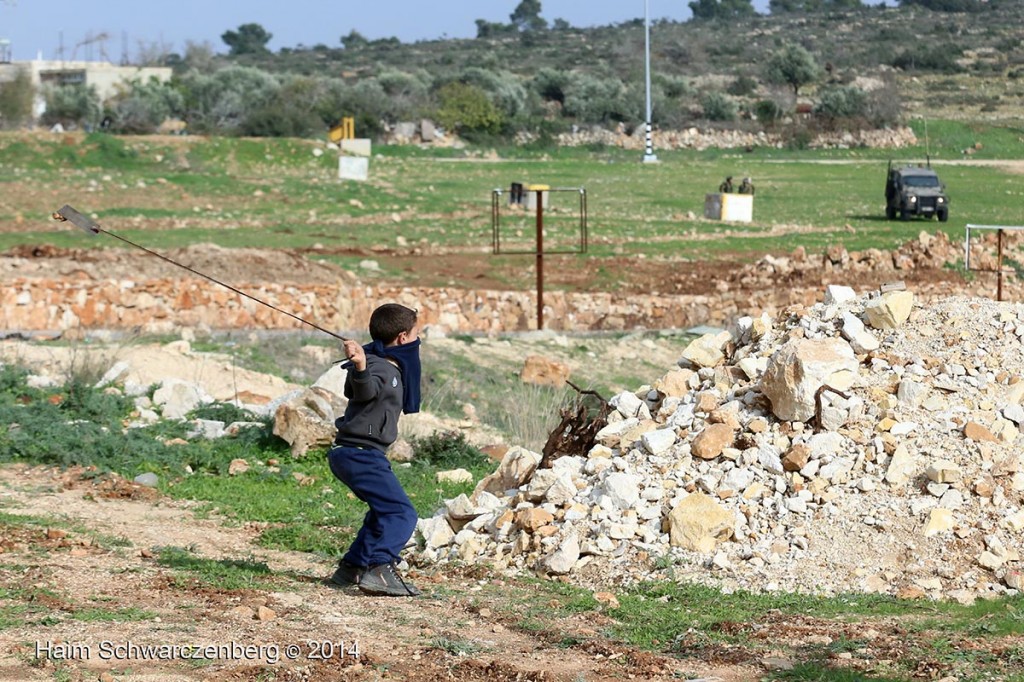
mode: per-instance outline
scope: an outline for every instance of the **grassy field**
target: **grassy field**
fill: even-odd
[[[49,213],[66,202],[97,216],[104,227],[157,249],[210,241],[225,247],[307,248],[320,245],[330,259],[352,266],[365,256],[337,253],[349,249],[394,248],[400,236],[408,243],[488,253],[491,243],[490,191],[517,181],[588,190],[590,258],[640,254],[686,259],[755,258],[765,253],[785,253],[800,245],[817,250],[840,239],[848,249],[890,248],[923,230],[943,230],[959,240],[965,223],[1016,225],[1024,222],[1019,175],[1000,165],[938,165],[951,199],[951,220],[946,224],[884,220],[883,209],[885,167],[893,152],[865,149],[817,151],[759,148],[753,150],[659,151],[660,165],[641,165],[636,153],[613,149],[496,150],[492,153],[422,150],[411,147],[376,147],[369,183],[338,182],[333,153],[313,156],[314,142],[297,140],[115,138],[103,135],[76,138],[0,134],[0,182],[6,187],[0,203],[0,248],[47,243],[65,247],[115,248],[114,240],[97,240],[49,220]],[[1024,153],[1022,130],[931,121],[927,149],[938,164],[959,162],[964,148],[980,146],[971,159],[1015,161]],[[715,191],[724,175],[753,176],[757,189],[753,223],[729,224],[701,219],[705,192]],[[570,243],[578,236],[578,198],[573,193],[555,194],[547,218],[550,248]],[[505,212],[502,219],[506,246],[532,246],[533,214]],[[923,121],[917,120],[920,147],[898,151],[897,159],[921,162],[925,157]]]

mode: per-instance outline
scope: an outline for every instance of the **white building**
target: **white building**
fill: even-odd
[[[0,63],[0,83],[12,81],[17,77],[19,72],[27,71],[36,94],[33,112],[37,119],[45,110],[45,101],[42,94],[46,85],[62,85],[81,84],[94,87],[102,102],[118,94],[120,88],[134,81],[146,82],[153,78],[165,83],[171,79],[172,71],[171,67],[153,67],[117,66],[105,61],[80,61],[46,60],[38,60]]]

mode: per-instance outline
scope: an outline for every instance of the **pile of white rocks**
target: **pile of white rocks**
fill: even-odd
[[[821,304],[786,309],[777,319],[743,317],[733,330],[702,336],[684,350],[678,365],[649,386],[613,397],[614,410],[587,456],[566,456],[539,470],[540,454],[513,447],[493,474],[418,525],[416,562],[484,562],[508,572],[533,571],[589,584],[629,583],[649,579],[696,580],[728,589],[777,590],[830,594],[857,591],[968,601],[1021,590],[1024,537],[1024,458],[1020,428],[1024,420],[1024,305],[952,297],[921,307],[905,289],[859,296],[847,287],[829,287]]]

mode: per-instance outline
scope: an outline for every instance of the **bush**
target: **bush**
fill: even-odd
[[[566,91],[571,81],[571,75],[564,71],[551,68],[541,68],[534,77],[531,84],[533,89],[546,101],[556,101],[560,103],[565,103]]]
[[[46,109],[41,119],[44,124],[51,125],[59,123],[65,127],[80,126],[89,129],[94,127],[99,123],[102,113],[100,100],[95,88],[82,85],[68,85],[49,88],[44,93]]]
[[[918,44],[900,52],[893,61],[892,65],[905,71],[930,71],[940,73],[957,73],[963,70],[956,60],[962,53],[961,49],[953,44],[930,46],[926,44]]]
[[[567,89],[564,110],[566,115],[574,117],[581,123],[604,124],[615,122],[635,123],[641,119],[638,110],[633,112],[631,104],[635,106],[641,103],[626,103],[626,88],[620,79],[610,76],[603,77],[587,74],[573,74],[572,81]]]
[[[18,127],[30,121],[32,113],[33,90],[28,72],[20,69],[14,80],[0,84],[0,128],[9,129]]]
[[[277,137],[309,137],[323,132],[325,125],[311,108],[310,103],[316,100],[317,81],[307,77],[291,77],[274,94],[269,102],[247,114],[239,126],[239,133],[248,136]]]
[[[237,66],[232,66],[208,75],[191,72],[182,79],[182,89],[185,94],[186,117],[191,127],[203,131],[214,131],[237,132],[247,116],[273,102],[281,86],[274,76],[256,68]]]
[[[358,136],[376,136],[383,130],[382,122],[395,122],[389,115],[392,110],[390,99],[379,82],[372,79],[360,81],[346,90],[343,107],[345,114],[355,117],[355,124]]]
[[[165,119],[184,115],[184,98],[180,92],[169,84],[160,82],[152,78],[148,83],[133,82],[127,93],[113,105],[114,127],[115,132],[132,134],[153,133]]]
[[[757,80],[751,77],[744,75],[740,75],[728,86],[727,91],[730,95],[743,97],[752,95],[756,91],[758,84]]]
[[[853,86],[833,86],[822,91],[818,105],[814,109],[815,115],[828,119],[849,118],[865,115],[866,110],[866,96],[862,90]]]
[[[902,117],[902,107],[899,86],[889,77],[883,87],[872,91],[866,95],[865,114],[873,126],[878,127],[897,125]]]
[[[656,86],[661,88],[665,97],[673,100],[692,95],[694,92],[692,87],[687,79],[681,76],[665,75],[656,75],[652,79],[652,86]]]
[[[486,93],[491,101],[501,112],[504,119],[511,119],[523,113],[527,108],[527,95],[526,90],[519,81],[518,77],[508,72],[495,72],[483,68],[471,67],[463,71],[458,80],[463,83],[477,87]]]
[[[478,87],[464,83],[454,82],[444,86],[438,93],[440,104],[437,114],[437,119],[441,125],[460,134],[474,134],[495,135],[500,131],[503,120],[501,112],[490,100],[485,92]]]
[[[723,93],[713,92],[703,96],[701,100],[701,105],[704,117],[711,121],[734,121],[738,113],[738,108],[736,103],[729,97]]]
[[[486,455],[467,441],[464,433],[455,431],[436,432],[424,438],[412,439],[411,443],[417,462],[442,469],[485,467],[491,462]]]
[[[773,100],[760,100],[754,106],[754,113],[758,120],[768,124],[774,123],[780,120],[785,114],[784,108],[779,104]]]

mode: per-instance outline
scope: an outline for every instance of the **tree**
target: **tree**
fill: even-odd
[[[269,52],[266,46],[273,36],[258,23],[248,23],[239,26],[237,31],[227,31],[221,35],[222,41],[229,46],[231,55],[260,54]]]
[[[440,104],[437,113],[438,122],[446,128],[464,135],[478,133],[494,135],[500,131],[502,123],[502,115],[483,90],[476,86],[458,82],[452,82],[442,87],[437,94]]]
[[[32,111],[33,89],[29,72],[24,69],[18,69],[17,74],[13,80],[0,83],[0,128],[11,129],[30,121]]]
[[[825,11],[837,11],[862,9],[864,6],[860,0],[769,0],[769,9],[772,14],[795,13],[809,13]]]
[[[514,33],[517,27],[511,24],[505,24],[498,22],[489,22],[483,19],[476,19],[477,33],[476,37],[480,39],[494,38]]]
[[[547,21],[540,16],[541,10],[541,4],[540,0],[522,0],[510,16],[511,23],[521,32],[527,31],[542,30],[547,29]]]
[[[362,47],[368,45],[369,42],[367,38],[354,29],[349,32],[349,34],[341,38],[341,42],[344,48],[348,49]]]
[[[114,123],[114,130],[121,133],[142,134],[155,132],[164,120],[171,117],[180,117],[184,112],[184,98],[182,93],[169,84],[151,78],[148,82],[132,82],[129,90],[122,95],[113,105]]]
[[[980,0],[900,0],[900,5],[905,7],[910,6],[918,6],[935,11],[942,12],[975,12],[990,8],[994,5],[1000,3],[991,3]]]
[[[688,3],[694,19],[707,20],[753,16],[756,12],[750,0],[692,0]]]
[[[185,97],[185,117],[191,129],[206,131],[236,132],[249,113],[263,108],[277,96],[281,84],[274,75],[255,68],[240,66],[231,66],[209,75],[193,72],[185,73],[180,82],[180,88]]]
[[[43,123],[47,125],[62,124],[65,128],[76,125],[89,129],[98,124],[102,113],[101,103],[95,86],[87,86],[80,84],[75,84],[46,88],[45,96],[46,109],[42,117]]]
[[[817,80],[821,77],[821,69],[811,54],[804,48],[798,45],[788,44],[773,54],[769,58],[766,69],[766,77],[769,82],[787,85],[793,88],[794,96],[798,96],[800,88]]]

